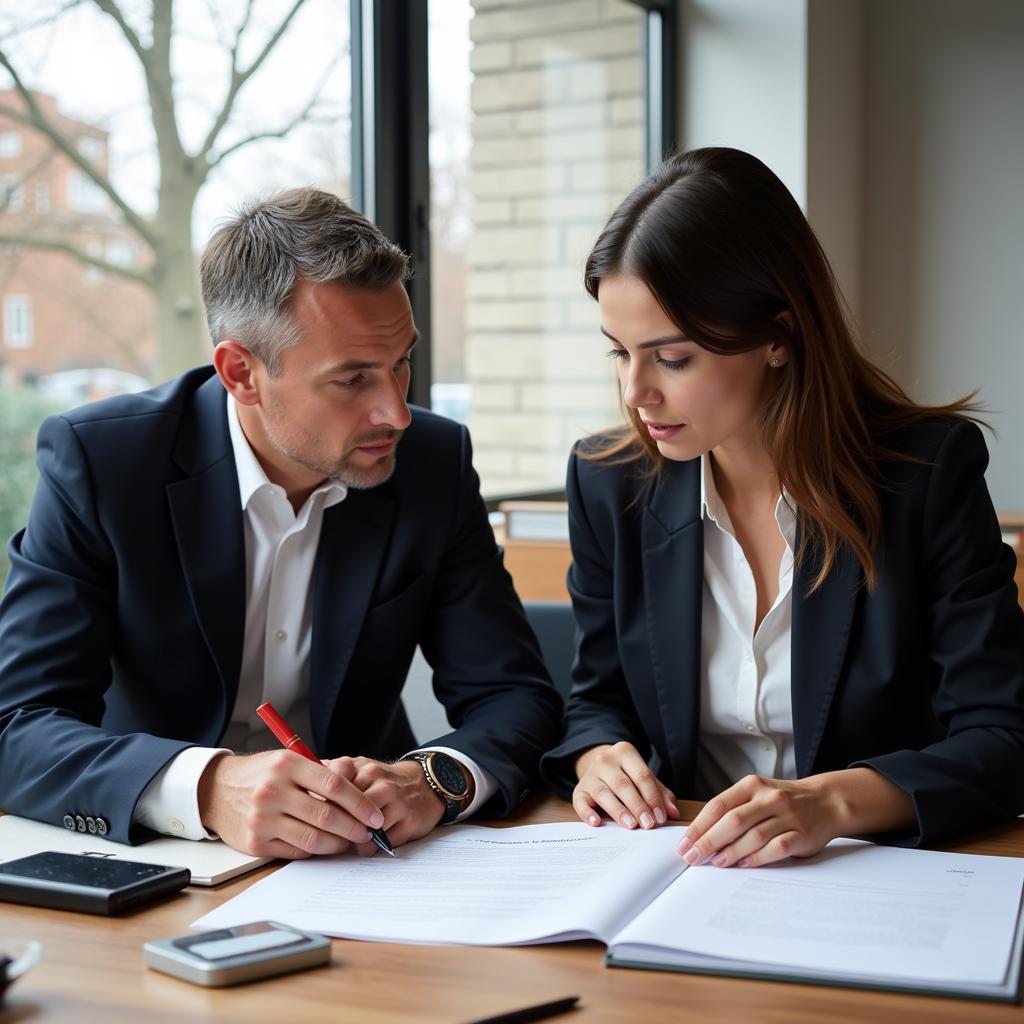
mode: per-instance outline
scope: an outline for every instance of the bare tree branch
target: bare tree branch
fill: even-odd
[[[72,9],[81,5],[85,0],[65,0],[49,13],[33,21],[19,21],[16,28],[0,37],[0,45],[4,45],[10,40],[28,32],[50,25]]]
[[[252,0],[249,1],[231,53],[231,72],[228,90],[220,110],[210,128],[204,141],[196,155],[197,160],[206,161],[215,144],[219,135],[229,118],[240,90],[264,62],[284,34],[293,19],[306,0],[295,0],[291,8],[268,39],[264,46],[245,70],[238,69],[237,58],[242,36],[247,26],[252,8]]]
[[[13,79],[16,89],[25,103],[27,113],[7,106],[0,106],[0,112],[21,123],[32,126],[44,134],[105,193],[123,214],[130,225],[155,251],[159,245],[150,225],[123,198],[103,172],[90,160],[84,157],[49,119],[39,106],[32,92],[24,83],[10,62],[5,51],[0,48],[0,66],[6,69]]]
[[[106,273],[119,276],[151,288],[155,282],[151,272],[118,265],[91,254],[86,250],[62,238],[48,238],[31,235],[0,233],[0,244],[23,248],[62,252],[72,257],[81,263],[94,267]]]
[[[97,7],[114,20],[142,63],[146,64],[149,51],[143,44],[134,30],[128,23],[115,0],[93,0]]]
[[[328,123],[330,119],[318,119],[311,116],[320,98],[323,88],[339,61],[337,56],[329,62],[311,96],[307,103],[292,119],[279,129],[252,133],[233,143],[208,160],[208,166],[211,170],[233,153],[255,141],[284,137],[302,123]]]

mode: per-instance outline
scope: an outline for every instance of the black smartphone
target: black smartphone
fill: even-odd
[[[0,900],[51,908],[108,915],[145,904],[176,893],[190,883],[190,871],[186,868],[148,864],[113,858],[49,851],[0,863]]]

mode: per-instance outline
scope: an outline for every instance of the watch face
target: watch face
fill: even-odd
[[[441,786],[456,798],[462,798],[468,791],[468,783],[462,769],[454,759],[444,753],[432,753],[430,761],[430,768],[435,778]]]

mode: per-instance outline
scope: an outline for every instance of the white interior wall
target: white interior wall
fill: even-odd
[[[992,458],[987,480],[997,509],[1024,510],[1024,336],[1021,301],[1024,294],[1024,4],[1017,0],[866,0],[864,320],[869,348],[916,398],[943,403],[977,387],[999,436],[988,439]]]

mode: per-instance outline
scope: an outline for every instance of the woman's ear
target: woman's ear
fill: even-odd
[[[775,342],[768,346],[766,350],[768,362],[771,367],[776,368],[786,364],[788,357],[788,349],[784,344]],[[775,322],[783,324],[789,333],[793,331],[795,322],[791,311],[787,309],[780,312],[774,318]]]

